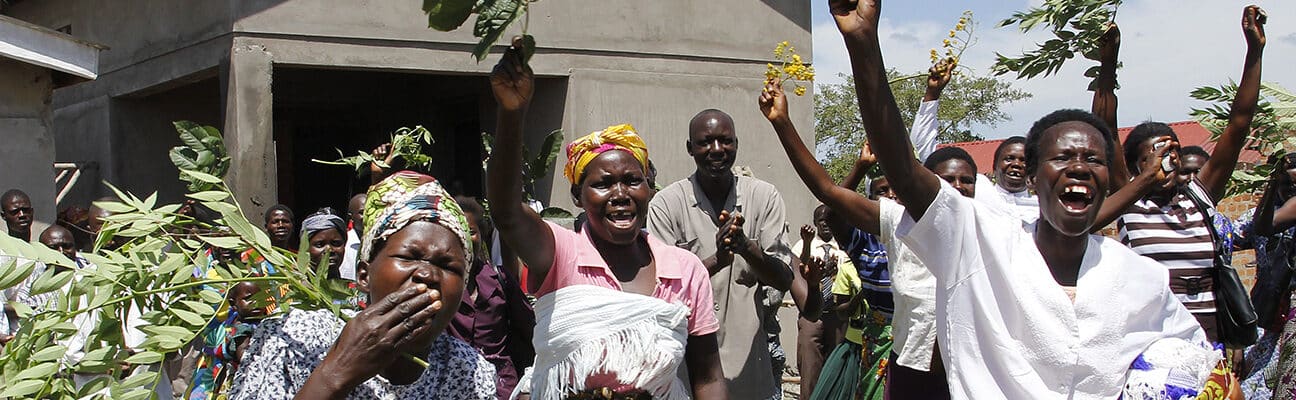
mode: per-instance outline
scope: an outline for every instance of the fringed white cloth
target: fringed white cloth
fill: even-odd
[[[1163,338],[1154,342],[1142,353],[1136,359],[1131,366],[1122,396],[1122,400],[1191,400],[1196,399],[1210,377],[1215,366],[1222,358],[1221,352],[1208,343],[1195,343],[1177,338]]]
[[[620,384],[648,391],[656,399],[689,399],[688,390],[677,374],[687,341],[687,321],[690,311],[685,305],[674,304],[655,298],[592,285],[575,285],[562,288],[538,299],[535,308],[537,320],[533,342],[536,350],[535,364],[521,379],[511,398],[528,391],[535,400],[559,400],[574,392],[585,390],[586,377],[598,374],[613,374]]]

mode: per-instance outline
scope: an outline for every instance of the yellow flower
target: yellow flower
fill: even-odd
[[[802,86],[797,86],[794,91],[794,92],[797,96],[801,96],[805,95],[806,91],[806,87]]]
[[[793,54],[792,57],[792,62],[796,64],[801,64],[802,62],[802,60],[800,56],[796,54]]]

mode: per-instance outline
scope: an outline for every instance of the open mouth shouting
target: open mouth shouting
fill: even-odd
[[[1072,183],[1064,186],[1058,195],[1058,199],[1065,211],[1069,214],[1077,215],[1084,214],[1093,206],[1094,200],[1094,189],[1087,185],[1079,183]]]
[[[619,209],[617,210],[612,210],[605,215],[605,218],[608,222],[609,226],[617,230],[627,230],[636,229],[636,223],[638,219],[637,213],[630,209]]]

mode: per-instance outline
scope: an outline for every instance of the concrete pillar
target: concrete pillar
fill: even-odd
[[[273,136],[273,106],[272,89],[273,57],[264,47],[244,40],[234,39],[228,61],[222,64],[222,93],[225,99],[223,132],[225,143],[231,158],[231,168],[225,180],[251,220],[256,224],[264,210],[277,202],[277,184],[275,150]]]
[[[12,189],[20,189],[29,195],[35,213],[31,239],[36,238],[45,227],[55,222],[56,207],[53,164],[55,151],[53,137],[49,129],[50,123],[49,104],[52,88],[51,73],[49,69],[0,57],[0,144],[0,189],[0,193]],[[5,230],[4,224],[0,222],[0,230]]]

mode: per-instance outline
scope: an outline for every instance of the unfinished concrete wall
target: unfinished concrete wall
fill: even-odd
[[[33,225],[33,236],[38,235],[43,228],[53,222],[56,211],[53,206],[55,197],[54,174],[54,140],[49,131],[49,97],[53,87],[50,70],[29,64],[0,57],[0,144],[0,192],[15,188],[25,191],[30,197],[37,223]]]

